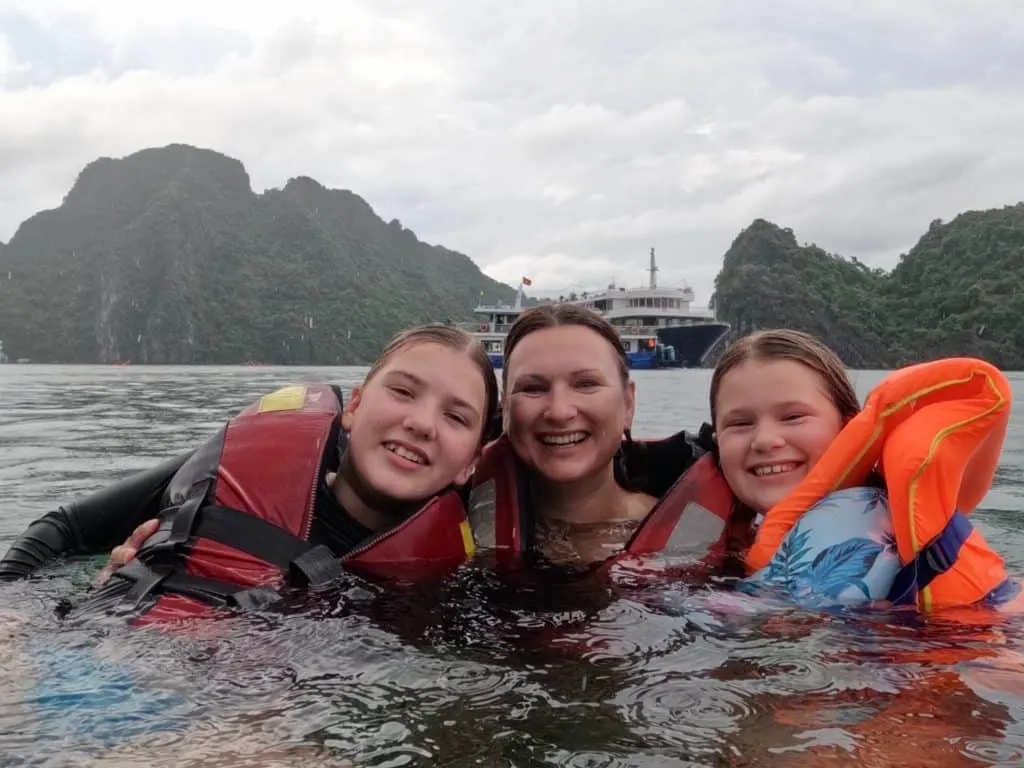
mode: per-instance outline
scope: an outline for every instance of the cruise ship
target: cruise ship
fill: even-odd
[[[717,321],[711,309],[691,307],[695,295],[691,287],[658,288],[656,277],[658,270],[653,247],[650,254],[649,283],[646,287],[628,289],[611,285],[605,290],[594,293],[586,292],[559,300],[564,302],[578,304],[597,311],[618,329],[624,349],[632,369],[653,369],[703,366],[708,354],[729,330],[728,324]],[[479,322],[458,324],[482,342],[493,364],[499,368],[503,366],[505,337],[516,318],[525,308],[524,283],[521,281],[514,304],[478,305],[473,312],[481,317]]]

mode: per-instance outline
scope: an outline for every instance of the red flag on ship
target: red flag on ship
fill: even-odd
[[[532,285],[532,281],[530,278],[523,276],[521,279],[523,284],[527,286],[528,286]]]

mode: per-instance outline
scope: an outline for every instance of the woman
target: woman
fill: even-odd
[[[539,306],[522,313],[506,337],[506,359],[502,374],[504,431],[512,448],[530,476],[529,499],[536,522],[536,550],[553,561],[601,561],[621,547],[656,503],[656,497],[623,483],[622,460],[627,453],[635,407],[635,383],[629,379],[628,361],[613,327],[591,311],[569,304]],[[615,469],[617,461],[621,470],[617,479]]]
[[[635,383],[629,379],[628,362],[615,328],[597,313],[571,303],[535,306],[521,313],[507,335],[503,375],[503,438],[488,448],[473,480],[474,492],[470,500],[470,517],[480,547],[494,546],[502,563],[514,566],[528,556],[539,556],[553,563],[584,566],[599,564],[635,544],[648,555],[671,543],[678,553],[700,559],[710,549],[735,548],[735,540],[744,540],[745,522],[731,519],[731,510],[712,504],[687,506],[702,490],[701,484],[681,482],[703,451],[694,437],[682,432],[660,441],[634,442],[630,433],[635,410]]]
[[[464,561],[462,501],[451,489],[469,480],[498,410],[495,372],[481,346],[467,334],[447,326],[426,326],[402,333],[391,342],[343,407],[338,389],[315,385],[284,388],[249,407],[187,458],[166,464],[161,475],[151,470],[100,493],[101,504],[86,501],[33,523],[4,557],[8,575],[24,575],[56,555],[94,553],[124,538],[140,520],[159,515],[161,519],[139,527],[112,565],[122,565],[138,554],[130,567],[106,570],[116,576],[92,601],[104,604],[135,603],[149,619],[200,612],[199,605],[238,607],[274,597],[260,588],[278,583],[286,572],[303,584],[330,582],[342,557],[374,570],[400,569],[408,563]],[[437,531],[425,554],[417,524]],[[444,549],[454,542],[459,550]]]

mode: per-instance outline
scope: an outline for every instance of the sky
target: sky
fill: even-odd
[[[301,175],[362,195],[385,221],[396,217],[421,239],[466,253],[491,277],[514,284],[527,275],[537,293],[644,283],[650,247],[658,253],[660,285],[692,285],[705,305],[726,250],[738,233],[758,216],[794,230],[798,240],[890,269],[937,217],[947,221],[961,211],[1010,205],[1024,199],[1024,15],[1017,0],[499,0],[350,0],[262,3],[215,0],[152,3],[70,0],[0,0],[0,241],[8,242],[21,222],[39,210],[57,207],[85,165],[99,156],[121,157],[147,147],[186,142],[240,159],[259,193]]]

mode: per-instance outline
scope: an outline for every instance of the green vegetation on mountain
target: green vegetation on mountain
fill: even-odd
[[[799,246],[792,231],[758,219],[739,234],[725,256],[723,267],[716,279],[714,301],[719,318],[732,324],[730,339],[759,328],[791,327],[817,334],[852,367],[891,367],[944,356],[963,355],[982,357],[1006,369],[1024,369],[1024,203],[999,209],[963,213],[947,224],[937,220],[891,272],[870,268],[858,261],[830,254],[815,246]]]
[[[342,364],[370,362],[397,330],[417,323],[470,319],[477,300],[512,302],[514,289],[485,277],[467,256],[422,242],[397,221],[383,222],[363,199],[348,191],[327,189],[308,177],[293,178],[282,188],[255,194],[242,164],[221,154],[182,145],[140,151],[123,159],[102,158],[86,166],[60,206],[25,220],[8,245],[0,244],[0,340],[8,358],[68,362]],[[852,367],[889,367],[947,355],[979,355],[1007,369],[1024,369],[1024,203],[996,210],[966,212],[948,223],[936,221],[890,273],[797,242],[793,232],[759,219],[741,232],[725,255],[713,298],[719,318],[733,325],[730,339],[761,327],[794,327],[818,334]]]
[[[9,358],[67,362],[349,364],[370,362],[395,332],[416,323],[472,319],[471,309],[479,299],[513,301],[514,290],[483,275],[466,255],[423,243],[396,220],[385,224],[364,200],[349,191],[327,189],[310,178],[293,178],[282,188],[255,195],[242,163],[217,153],[181,145],[141,151],[122,159],[100,159],[86,166],[59,208],[34,215],[22,224],[8,245],[0,244],[0,339]]]

